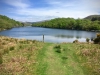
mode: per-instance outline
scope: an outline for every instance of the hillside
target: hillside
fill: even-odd
[[[9,29],[15,27],[23,26],[21,25],[23,24],[19,22],[9,18],[9,17],[2,15],[0,15],[0,32],[2,30]]]
[[[33,22],[32,26],[43,27],[52,28],[65,29],[71,29],[74,30],[72,29],[77,30],[84,30],[89,31],[93,30],[98,31],[100,30],[100,21],[93,21],[86,19],[81,19],[67,18],[56,18],[54,19],[53,19],[46,21],[34,23]]]
[[[96,21],[96,20],[100,21],[100,15],[91,15],[86,17],[83,19],[87,19],[92,21]]]

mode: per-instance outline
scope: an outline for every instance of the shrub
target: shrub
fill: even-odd
[[[61,49],[57,49],[56,51],[57,53],[61,53]]]
[[[76,40],[74,41],[72,42],[74,43],[78,43],[80,41]]]
[[[53,48],[61,49],[61,46],[59,45],[57,45]]]
[[[100,33],[97,33],[97,38],[100,38]]]
[[[10,46],[10,51],[14,50],[15,48],[13,45],[11,48]]]
[[[95,44],[100,44],[100,38],[95,38],[94,41]]]
[[[98,37],[94,39],[94,43],[96,44],[100,44],[100,33],[98,33],[97,36]]]
[[[53,48],[55,48],[57,53],[61,53],[61,46],[59,45],[57,45]]]
[[[90,39],[88,38],[86,38],[86,42],[88,42],[89,44]]]

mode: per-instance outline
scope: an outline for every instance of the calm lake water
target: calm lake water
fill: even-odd
[[[21,27],[19,28],[13,28],[9,30],[2,31],[1,30],[0,35],[7,36],[15,38],[22,38],[26,39],[37,40],[42,41],[43,39],[43,34],[44,36],[44,41],[47,42],[53,42],[57,43],[64,42],[72,42],[77,39],[81,42],[85,42],[86,41],[86,37],[87,38],[91,39],[96,37],[96,32],[83,31],[71,30],[56,29],[45,28],[37,27]]]

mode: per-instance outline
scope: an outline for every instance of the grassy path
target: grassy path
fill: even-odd
[[[47,75],[65,75],[66,74],[66,70],[65,66],[61,63],[61,58],[60,60],[59,56],[56,55],[54,50],[53,49],[53,45],[49,46],[47,51],[46,52],[46,56],[45,61],[47,61],[48,65],[47,71]]]
[[[63,45],[62,47],[62,52],[61,53],[57,53],[54,48],[55,44],[49,44],[45,46],[46,47],[41,50],[43,50],[42,53],[42,57],[40,53],[40,57],[38,57],[42,60],[38,63],[42,63],[38,66],[38,75],[84,75],[82,69],[80,67],[79,62],[78,64],[75,58],[74,57],[73,51],[74,53],[73,49],[75,49],[70,47],[72,46],[66,45],[65,46]],[[63,47],[65,48],[64,50]]]

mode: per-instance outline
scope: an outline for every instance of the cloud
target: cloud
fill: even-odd
[[[100,7],[99,5],[100,1],[98,0],[69,0],[71,1],[67,0],[44,0],[45,3],[43,4],[47,4],[45,5],[44,6],[46,7],[41,7],[41,3],[37,3],[40,4],[36,9],[35,2],[34,0],[33,1],[32,3],[27,0],[5,0],[5,4],[6,2],[7,4],[12,6],[16,8],[17,9],[12,9],[10,12],[18,16],[14,16],[12,15],[9,17],[16,19],[16,20],[25,21],[39,21],[43,20],[50,19],[58,17],[68,17],[79,18],[83,18],[89,15],[98,14],[99,14]],[[49,6],[45,6],[47,5],[48,5]]]
[[[83,0],[83,2],[89,10],[94,11],[100,11],[100,0]]]
[[[70,0],[71,1],[67,0],[47,0],[47,3],[53,6],[58,7],[59,6],[60,7],[64,7],[75,6],[75,4],[77,1],[72,0],[74,1]]]
[[[17,8],[26,8],[30,6],[26,3],[25,4],[25,0],[4,0],[6,4],[7,3],[9,5],[10,5]]]

